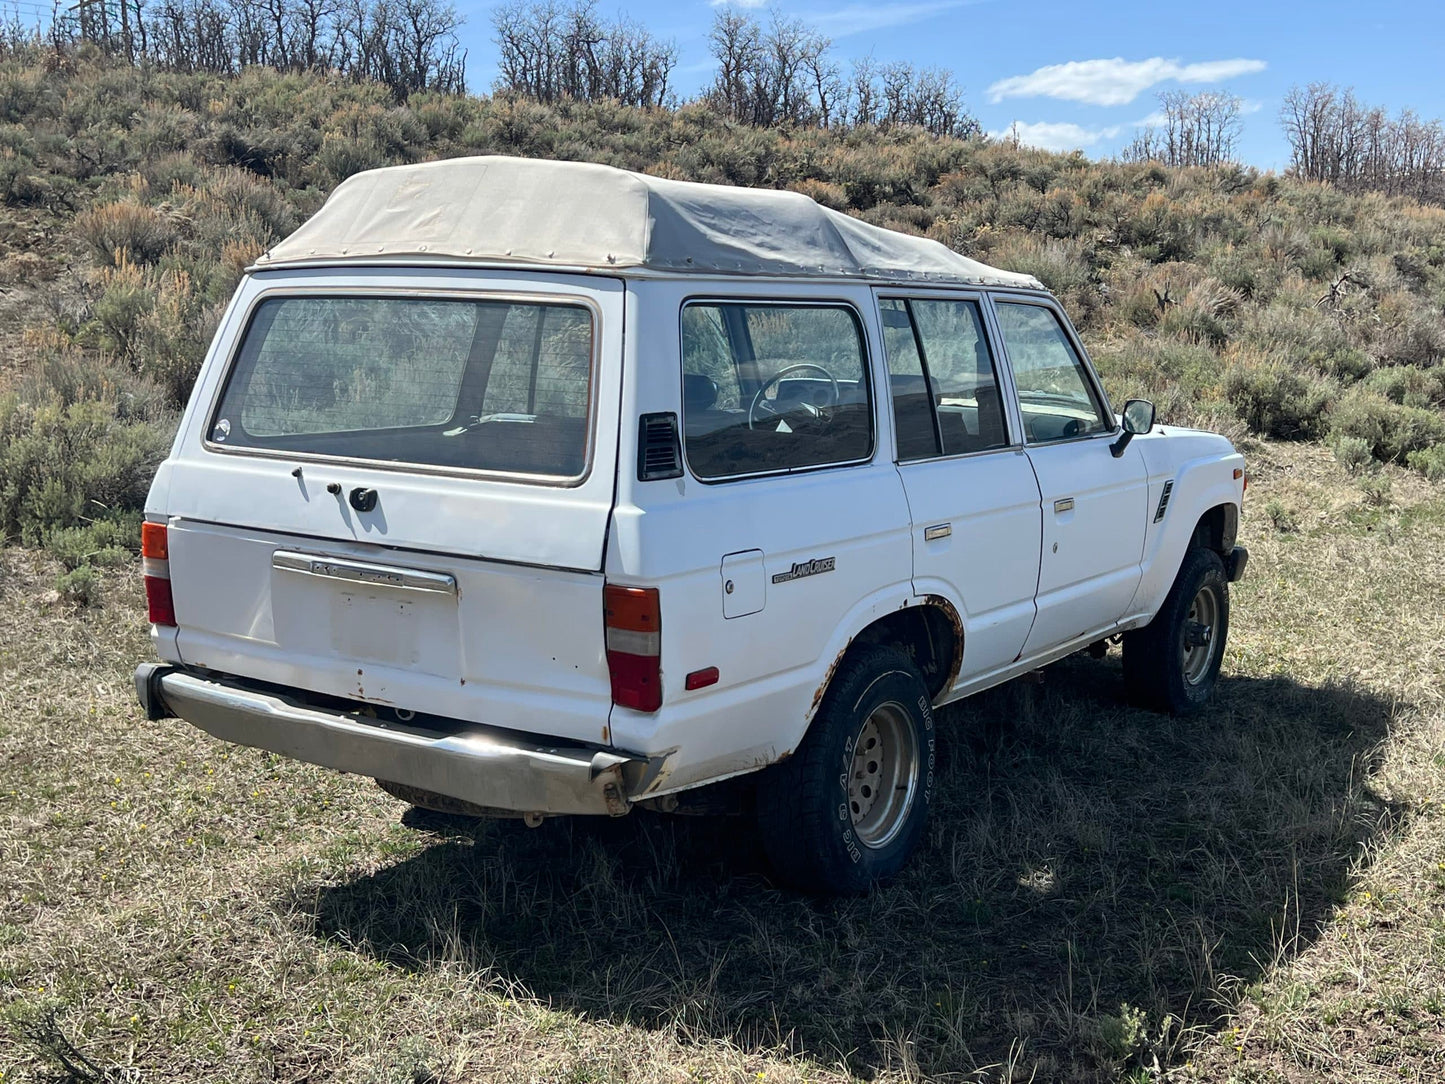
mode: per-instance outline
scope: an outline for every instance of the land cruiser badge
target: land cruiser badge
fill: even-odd
[[[789,571],[777,573],[772,576],[772,583],[777,584],[787,582],[805,577],[833,571],[835,567],[835,557],[830,557],[813,559],[803,562],[794,563]]]

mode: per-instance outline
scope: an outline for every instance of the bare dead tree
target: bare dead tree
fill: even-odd
[[[1312,83],[1304,87],[1294,87],[1286,94],[1279,119],[1291,148],[1291,171],[1304,179],[1328,183],[1349,191],[1375,190],[1394,195],[1406,195],[1429,202],[1445,203],[1445,130],[1440,121],[1426,121],[1408,109],[1391,118],[1383,108],[1362,106],[1350,88],[1340,89],[1328,83]]]
[[[624,17],[609,22],[597,16],[595,0],[577,0],[569,6],[560,6],[555,0],[515,1],[493,11],[494,41],[499,49],[499,74],[493,86],[498,92],[520,94],[542,101],[615,99],[639,107],[659,106],[668,100],[671,74],[677,60],[674,44],[656,39],[646,28]]]
[[[1174,167],[1200,166],[1209,167],[1222,165],[1234,161],[1241,129],[1242,102],[1238,97],[1222,92],[1207,92],[1191,95],[1183,91],[1172,91],[1159,95],[1159,123],[1144,127],[1120,155],[1125,161],[1156,161]]]

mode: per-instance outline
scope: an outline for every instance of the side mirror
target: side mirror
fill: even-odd
[[[1110,447],[1112,455],[1116,458],[1121,457],[1134,436],[1149,432],[1155,421],[1155,407],[1149,400],[1133,399],[1126,402],[1123,413],[1123,431],[1119,437]]]

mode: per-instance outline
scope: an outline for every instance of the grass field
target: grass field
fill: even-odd
[[[1243,538],[1253,553],[1249,579],[1237,587],[1226,674],[1216,706],[1196,720],[1172,721],[1122,706],[1116,652],[1102,664],[1081,658],[948,710],[942,786],[927,845],[899,883],[865,899],[819,902],[774,890],[744,824],[635,815],[615,823],[552,822],[539,829],[418,816],[362,781],[220,744],[179,722],[145,723],[134,704],[129,673],[148,654],[136,568],[108,571],[101,608],[79,611],[53,597],[54,565],[33,550],[0,550],[0,1081],[572,1082],[1026,1080],[1442,1081],[1445,1072],[1445,584],[1445,490],[1399,469],[1353,479],[1318,445],[1253,445]]]

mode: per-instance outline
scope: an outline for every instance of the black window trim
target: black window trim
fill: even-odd
[[[222,374],[203,416],[207,420],[199,438],[203,452],[287,461],[327,463],[406,474],[488,480],[565,489],[578,488],[587,482],[595,466],[603,337],[602,312],[596,300],[586,295],[463,287],[443,287],[349,286],[335,290],[322,287],[277,285],[260,291],[249,301],[240,322],[241,332],[229,343]],[[578,475],[566,476],[444,466],[231,445],[215,442],[209,438],[260,307],[268,301],[280,298],[321,299],[369,298],[383,300],[439,300],[549,305],[582,307],[589,314],[592,334],[585,433],[586,437],[584,467]]]
[[[873,360],[867,325],[856,303],[845,298],[796,297],[746,294],[728,295],[707,294],[684,297],[678,309],[678,345],[677,385],[680,407],[682,455],[688,477],[704,485],[724,485],[747,480],[780,477],[828,470],[854,468],[870,464],[876,460],[878,447],[877,403],[878,397],[874,388]],[[860,363],[868,397],[869,449],[865,457],[850,460],[716,477],[701,476],[693,470],[687,451],[687,414],[682,386],[685,373],[682,334],[683,313],[689,306],[708,305],[739,305],[759,307],[822,308],[843,309],[852,317],[861,350]],[[729,347],[732,350],[732,331],[727,331]],[[747,351],[753,352],[749,334]]]

